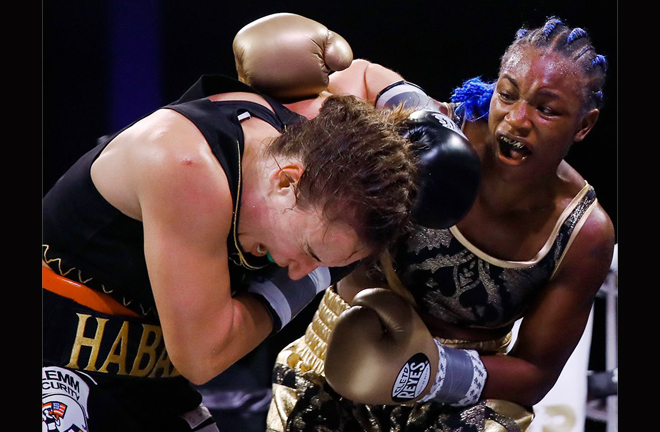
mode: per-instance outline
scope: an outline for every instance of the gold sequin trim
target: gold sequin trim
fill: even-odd
[[[349,308],[349,305],[334,291],[334,287],[330,287],[326,292],[315,313],[312,321],[308,326],[304,335],[296,341],[289,347],[290,351],[287,357],[286,363],[291,367],[296,369],[304,373],[310,371],[314,372],[321,375],[324,373],[324,364],[329,338],[339,316],[343,311]]]
[[[286,348],[286,360],[282,359],[289,367],[296,369],[303,373],[311,371],[320,375],[324,375],[324,363],[327,351],[327,346],[332,332],[341,313],[351,307],[334,291],[334,287],[327,289],[311,322],[306,329],[304,336],[295,341]],[[511,341],[512,335],[510,333],[498,339],[486,341],[471,341],[455,339],[435,338],[442,344],[449,347],[461,349],[473,349],[483,353],[494,353],[501,354],[505,353]]]
[[[535,257],[530,260],[524,261],[512,261],[496,258],[482,251],[465,238],[456,226],[452,226],[449,230],[458,240],[467,249],[484,261],[498,266],[504,268],[523,268],[535,265],[542,260],[551,249],[562,226],[571,215],[578,205],[580,205],[583,198],[592,187],[585,181],[585,185],[583,187],[564,210],[557,221],[547,241]]]

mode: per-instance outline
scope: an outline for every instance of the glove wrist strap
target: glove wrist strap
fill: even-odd
[[[430,97],[426,94],[422,88],[412,83],[405,81],[398,81],[381,90],[376,98],[375,107],[378,109],[390,109],[402,104],[406,108],[422,109],[428,106],[431,101]]]
[[[328,267],[319,267],[311,273],[299,280],[294,281],[288,278],[287,270],[283,269],[270,279],[259,279],[253,282],[248,286],[247,291],[257,295],[264,299],[267,309],[273,318],[274,332],[278,331],[288,323],[320,292],[327,288],[332,283]]]
[[[479,399],[484,388],[487,376],[487,372],[477,352],[473,350],[456,349],[442,346],[438,341],[434,339],[438,349],[439,359],[436,379],[429,394],[419,401],[421,402],[432,401],[446,403],[456,406],[465,406],[475,404]]]

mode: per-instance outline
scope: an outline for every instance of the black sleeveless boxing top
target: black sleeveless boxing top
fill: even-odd
[[[91,166],[107,144],[129,126],[112,135],[99,139],[97,146],[84,155],[62,176],[44,198],[42,206],[43,216],[43,259],[57,273],[108,294],[129,308],[146,317],[158,319],[145,261],[142,223],[125,215],[108,203],[98,192],[91,179]],[[258,258],[241,251],[236,235],[240,197],[240,164],[244,148],[244,139],[240,121],[251,116],[264,120],[281,132],[285,126],[303,121],[304,117],[294,113],[273,99],[263,95],[273,108],[274,112],[261,105],[246,101],[230,101],[212,102],[205,96],[236,91],[258,93],[248,86],[234,79],[218,75],[204,75],[180,99],[164,107],[178,112],[190,120],[202,133],[225,172],[229,182],[234,208],[233,234],[228,239],[232,288],[250,271],[264,270],[273,266],[264,258]]]

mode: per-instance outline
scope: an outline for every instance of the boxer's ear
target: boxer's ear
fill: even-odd
[[[578,129],[574,135],[573,140],[575,142],[579,142],[583,140],[595,125],[598,119],[599,115],[599,110],[595,108],[587,112],[587,113],[579,124]]]
[[[289,193],[293,193],[295,197],[295,187],[301,176],[304,170],[303,164],[295,161],[291,161],[285,165],[279,166],[271,172],[270,180],[273,192],[277,194],[284,195]]]

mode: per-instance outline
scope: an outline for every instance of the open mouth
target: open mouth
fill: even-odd
[[[524,145],[521,142],[502,136],[499,139],[499,153],[502,159],[510,163],[519,163],[525,160],[532,152]]]

